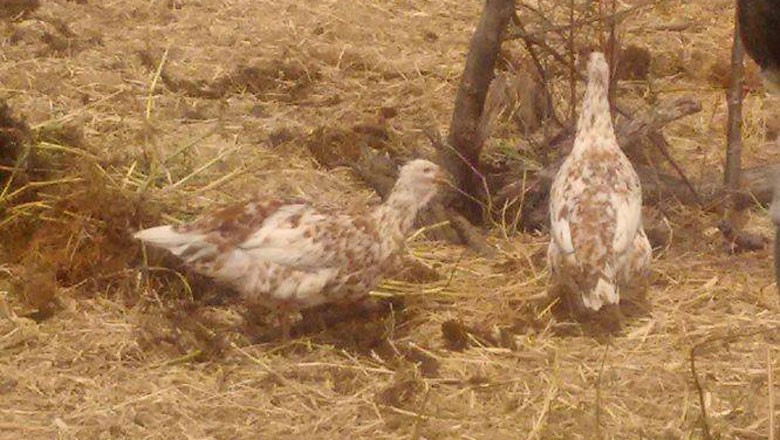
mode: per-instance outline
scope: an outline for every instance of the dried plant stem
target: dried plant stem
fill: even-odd
[[[769,423],[769,433],[768,440],[775,440],[776,435],[775,402],[774,384],[773,363],[773,350],[771,346],[768,346],[766,354],[767,362],[768,401]]]
[[[163,71],[164,66],[167,60],[168,54],[171,46],[167,46],[165,50],[160,61],[150,84],[147,99],[146,106],[145,117],[148,122],[151,118],[153,107],[153,99],[154,93]]]
[[[599,438],[604,438],[601,430],[602,422],[602,406],[601,381],[606,362],[607,357],[611,345],[608,343],[605,348],[600,364],[596,384],[596,392],[595,417],[595,426],[598,439]]]

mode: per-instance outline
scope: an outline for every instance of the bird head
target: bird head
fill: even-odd
[[[398,180],[396,184],[397,189],[405,192],[409,195],[414,197],[416,204],[421,207],[426,205],[437,193],[440,185],[448,181],[445,172],[437,165],[427,160],[419,159],[415,159],[404,164],[400,169]]]

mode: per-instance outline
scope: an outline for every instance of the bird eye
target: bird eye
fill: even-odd
[[[426,173],[429,173],[433,171],[431,167],[427,167],[422,170]]]

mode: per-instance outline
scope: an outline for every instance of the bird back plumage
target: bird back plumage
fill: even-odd
[[[607,99],[609,76],[608,64],[601,53],[593,53],[588,66],[588,83],[573,148],[561,166],[552,184],[550,198],[551,237],[548,256],[552,274],[556,281],[567,286],[570,294],[581,295],[581,303],[586,309],[599,310],[603,305],[619,303],[619,287],[629,283],[629,278],[640,272],[649,255],[650,247],[641,225],[641,189],[638,175],[618,144],[615,136]]]

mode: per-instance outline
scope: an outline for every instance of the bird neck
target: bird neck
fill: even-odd
[[[397,239],[404,238],[412,228],[421,203],[421,201],[418,195],[401,185],[396,184],[385,202],[378,207],[375,214],[382,228],[384,233]]]
[[[608,97],[609,81],[608,72],[596,72],[589,77],[585,95],[583,101],[583,107],[578,121],[574,147],[572,152],[593,148],[612,148],[617,142],[597,142],[607,136],[615,140],[614,128],[612,122]]]

